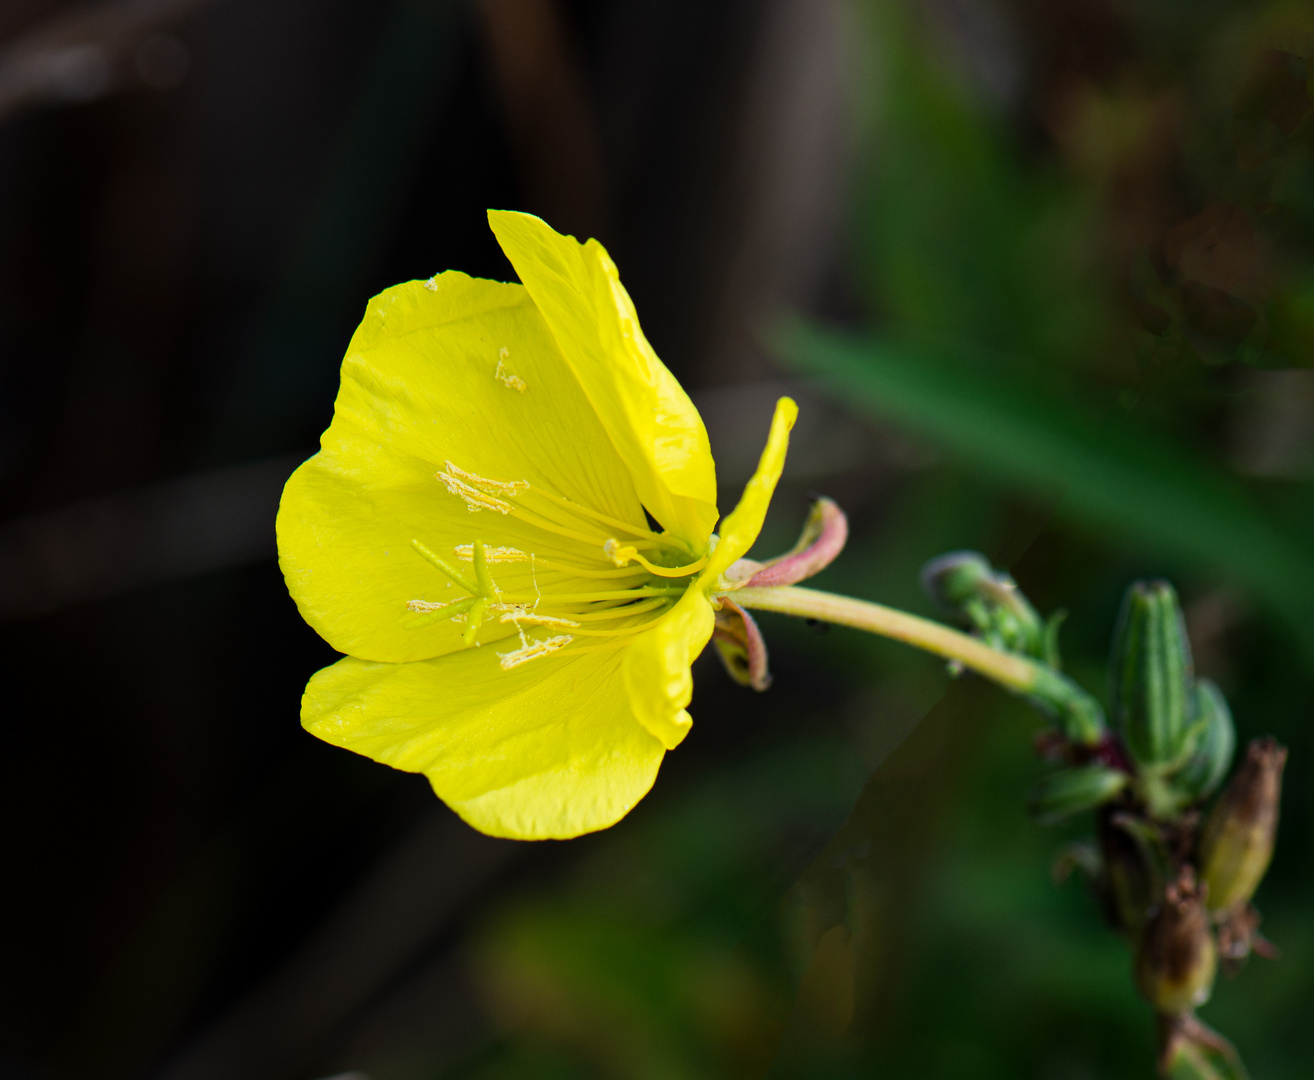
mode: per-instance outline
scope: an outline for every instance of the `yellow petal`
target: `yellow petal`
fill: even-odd
[[[631,476],[523,287],[480,280],[452,271],[429,282],[400,284],[373,299],[347,353],[333,421],[317,454],[296,471],[285,489],[277,521],[280,562],[290,590],[306,620],[338,650],[371,660],[404,661],[440,655],[461,646],[462,625],[446,619],[420,629],[406,629],[409,601],[444,603],[465,595],[413,549],[414,539],[454,563],[457,547],[475,540],[548,556],[542,533],[493,509],[476,513],[434,477],[448,462],[485,478],[528,483],[642,528],[646,525]],[[591,587],[523,562],[494,565],[494,576],[501,589],[523,592],[580,591]],[[479,639],[486,642],[513,629],[492,621]],[[598,550],[610,533],[598,525]]]
[[[700,578],[700,583],[714,582],[734,562],[748,552],[760,532],[768,507],[784,466],[790,434],[798,413],[797,404],[791,398],[780,398],[775,409],[766,446],[761,455],[757,469],[749,481],[737,506],[722,522],[717,546]]]
[[[715,473],[706,431],[692,402],[655,353],[641,331],[632,302],[620,282],[615,265],[596,239],[584,244],[557,233],[537,217],[519,212],[489,211],[489,221],[502,248],[546,320],[619,453],[630,466],[641,501],[663,527],[700,556],[717,518]]]
[[[691,588],[658,624],[638,637],[625,649],[624,666],[625,682],[636,716],[646,729],[668,749],[674,749],[684,738],[692,724],[687,708],[692,696],[693,685],[690,666],[709,641],[714,628],[714,612],[702,589]]]
[[[497,646],[486,646],[426,661],[394,666],[346,658],[314,675],[303,698],[302,723],[315,736],[405,771],[425,773],[438,796],[474,827],[491,835],[519,839],[567,838],[610,826],[626,814],[651,787],[665,751],[634,719],[621,672],[621,648],[534,660],[506,672],[500,666]]]

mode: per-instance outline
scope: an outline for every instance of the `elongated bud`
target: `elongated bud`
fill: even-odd
[[[1209,887],[1210,911],[1226,912],[1249,902],[1268,868],[1272,856],[1278,825],[1282,775],[1288,752],[1269,736],[1251,741],[1242,765],[1216,803],[1202,831],[1199,848],[1199,863],[1204,881]]]
[[[1130,777],[1124,772],[1098,765],[1092,765],[1065,769],[1048,775],[1036,784],[1028,797],[1028,810],[1044,822],[1054,822],[1075,813],[1094,808],[1115,798],[1129,783]]]
[[[1173,1015],[1186,1012],[1208,1000],[1217,970],[1217,951],[1205,905],[1206,887],[1197,884],[1189,867],[1183,869],[1177,881],[1167,887],[1162,901],[1146,923],[1137,952],[1135,972],[1138,991],[1162,1014]]]
[[[981,634],[986,642],[1009,651],[1020,652],[1041,659],[1046,658],[1046,636],[1044,623],[1009,575],[995,570],[982,554],[970,551],[957,551],[942,555],[926,563],[921,572],[922,587],[936,603],[946,610],[966,617]]]
[[[1127,591],[1114,641],[1111,668],[1111,695],[1114,717],[1133,756],[1144,766],[1164,766],[1180,759],[1189,747],[1193,704],[1189,696],[1194,676],[1190,648],[1176,594],[1170,583],[1162,581],[1136,582]]]
[[[1173,785],[1187,803],[1202,799],[1213,793],[1225,777],[1234,757],[1236,737],[1230,709],[1224,696],[1213,682],[1201,679],[1193,687],[1196,736],[1195,748],[1184,767],[1173,779]]]

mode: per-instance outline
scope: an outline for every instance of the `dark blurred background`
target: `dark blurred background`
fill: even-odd
[[[757,0],[6,0],[0,8],[0,605],[5,928],[0,944],[0,1078],[420,1078],[1019,1077],[1074,1080],[1152,1075],[1153,1022],[1131,987],[1128,955],[1077,882],[1052,883],[1050,861],[1090,823],[1043,829],[1023,814],[1037,719],[1001,693],[896,645],[763,617],[777,681],[760,697],[731,684],[708,656],[696,667],[695,727],[638,810],[609,832],[566,843],[519,844],[477,836],[433,799],[426,782],[315,742],[296,720],[304,680],[335,656],[296,615],[275,564],[272,522],[282,482],[329,423],[341,354],[370,294],[447,268],[511,277],[484,221],[485,207],[521,208],[609,246],[658,352],[693,395],[710,429],[726,509],[751,471],[777,394],[794,393],[804,410],[760,553],[788,547],[817,489],[849,510],[854,540],[820,584],[930,614],[915,581],[920,562],[951,547],[985,550],[1047,611],[1064,607],[1067,669],[1096,692],[1121,591],[1132,577],[1165,573],[1180,585],[1200,668],[1230,694],[1241,738],[1272,732],[1292,747],[1278,856],[1258,899],[1282,956],[1222,982],[1203,1016],[1236,1040],[1258,1080],[1307,1076],[1314,1056],[1314,743],[1309,722],[1314,655],[1314,8],[1233,0]]]

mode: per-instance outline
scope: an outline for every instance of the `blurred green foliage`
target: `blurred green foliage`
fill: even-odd
[[[863,148],[851,215],[862,324],[841,331],[797,321],[777,331],[781,363],[944,455],[895,482],[875,521],[855,520],[854,542],[820,585],[929,612],[916,590],[916,567],[943,549],[977,547],[1011,570],[1043,610],[1071,608],[1063,644],[1067,670],[1097,693],[1119,595],[1132,576],[1161,573],[1179,584],[1202,669],[1228,691],[1242,740],[1270,731],[1292,748],[1277,859],[1257,900],[1284,955],[1222,982],[1203,1018],[1235,1040],[1257,1079],[1305,1077],[1314,1058],[1314,878],[1309,675],[1314,668],[1314,399],[1300,369],[1314,367],[1314,10],[1308,4],[1158,1],[1122,7],[1015,4],[996,13],[1017,39],[989,60],[1013,72],[988,79],[971,26],[954,26],[954,6],[863,0],[852,7],[865,60],[854,88]],[[819,704],[790,700],[788,724],[807,739],[758,743],[739,769],[690,782],[678,794],[648,802],[557,885],[487,917],[469,948],[500,1033],[442,1075],[492,1077],[1118,1078],[1153,1075],[1154,1021],[1132,988],[1130,956],[1078,883],[1050,880],[1053,857],[1090,822],[1044,830],[1023,815],[1023,795],[1043,770],[1027,748],[1037,721],[1018,703],[888,644],[838,632],[824,638],[767,617],[774,655],[823,679],[835,692]],[[821,854],[798,865],[798,838],[834,833]],[[1045,63],[1075,52],[1098,60]],[[744,705],[771,715],[768,697]]]

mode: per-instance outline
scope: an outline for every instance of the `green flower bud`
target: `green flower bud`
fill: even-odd
[[[1163,900],[1151,915],[1141,936],[1135,963],[1136,987],[1160,1014],[1173,1015],[1187,1012],[1208,1000],[1217,970],[1218,955],[1205,905],[1206,887],[1197,886],[1189,866],[1183,870],[1177,881],[1166,888]]]
[[[1227,701],[1216,685],[1208,680],[1198,680],[1193,689],[1196,737],[1195,749],[1181,770],[1173,779],[1173,787],[1182,795],[1184,802],[1189,803],[1206,797],[1214,792],[1225,777],[1234,757],[1236,738],[1234,725]]]
[[[980,585],[993,577],[994,572],[988,560],[980,553],[969,551],[954,551],[937,557],[927,562],[921,570],[921,581],[923,588],[936,603],[950,611],[956,612],[978,595]]]
[[[1263,877],[1271,860],[1277,832],[1282,775],[1288,751],[1270,737],[1253,740],[1249,745],[1244,762],[1216,803],[1201,833],[1198,861],[1204,882],[1208,885],[1210,911],[1226,912],[1249,902]]]
[[[986,642],[996,647],[1042,659],[1046,658],[1046,636],[1044,623],[1009,575],[994,570],[984,556],[976,552],[959,551],[945,554],[930,561],[922,568],[921,579],[924,590],[943,608],[968,619]]]
[[[1096,807],[1112,800],[1128,785],[1130,778],[1125,772],[1097,765],[1090,765],[1061,770],[1045,777],[1034,786],[1028,798],[1029,811],[1045,822],[1053,822],[1076,813]]]
[[[1135,582],[1126,594],[1113,646],[1111,699],[1114,715],[1130,751],[1141,765],[1164,766],[1179,760],[1190,747],[1193,706],[1190,693],[1194,675],[1190,648],[1175,591],[1167,581]]]

